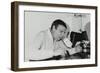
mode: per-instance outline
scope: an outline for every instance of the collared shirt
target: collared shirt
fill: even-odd
[[[53,56],[54,56],[54,52],[53,51],[54,49],[53,40],[50,30],[48,29],[49,30],[42,31],[36,35],[36,38],[34,40],[33,46],[30,50],[30,52],[32,52],[30,55],[30,59],[35,60],[39,60],[49,58]]]
[[[53,38],[51,34],[50,29],[44,31],[42,31],[38,34],[37,35],[35,39],[34,40],[33,46],[30,50],[31,54],[30,52],[30,59],[33,60],[40,60],[49,58],[55,56],[61,55],[65,55],[66,50],[69,50],[70,52],[70,49],[66,47],[64,43],[62,42],[64,41],[60,41],[56,42],[58,41],[53,41]]]

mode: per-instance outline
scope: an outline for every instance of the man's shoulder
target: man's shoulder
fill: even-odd
[[[44,36],[48,33],[48,29],[41,31],[38,33],[38,36]]]

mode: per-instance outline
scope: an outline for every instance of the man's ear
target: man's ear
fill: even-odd
[[[55,27],[55,26],[53,26],[53,30],[57,29]]]

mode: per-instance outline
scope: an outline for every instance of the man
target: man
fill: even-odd
[[[66,50],[68,50],[70,53],[71,50],[67,47],[65,46],[63,41],[62,41],[65,37],[66,32],[67,28],[66,23],[59,19],[57,20],[55,20],[52,24],[50,29],[43,31],[42,31],[38,34],[34,40],[34,42],[33,46],[30,51],[31,52],[33,53],[30,55],[30,61],[39,61],[50,60],[56,58],[56,60],[58,56],[58,58],[65,55],[66,54]],[[75,52],[77,52],[81,51],[79,50],[77,51]]]

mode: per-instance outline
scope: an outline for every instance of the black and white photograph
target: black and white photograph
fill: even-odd
[[[86,67],[98,66],[97,65],[97,7],[95,6],[72,5],[62,4],[56,4],[42,3],[22,2],[12,2],[11,7],[12,8],[11,11],[11,37],[12,35],[11,41],[12,39],[11,48],[11,69],[15,71],[37,70],[55,69],[64,68]]]
[[[60,60],[77,59],[89,59],[91,54],[90,53],[91,48],[90,47],[90,37],[91,39],[90,32],[90,14],[84,13],[76,13],[58,12],[44,12],[30,11],[26,11],[24,12],[25,24],[25,32],[24,30],[25,36],[25,61],[43,61],[56,60]]]

